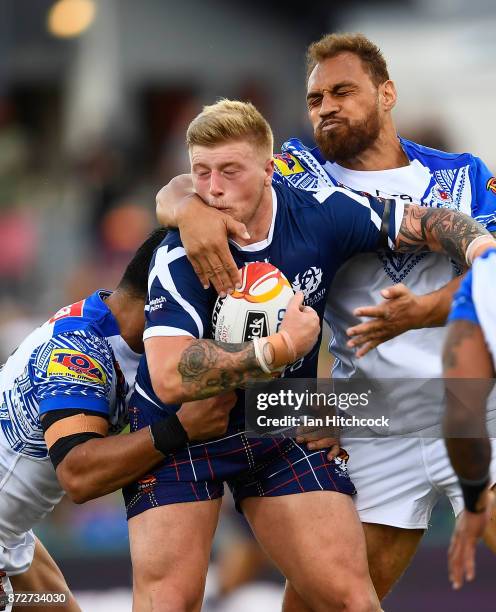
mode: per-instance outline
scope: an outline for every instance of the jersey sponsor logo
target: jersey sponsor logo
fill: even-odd
[[[486,190],[490,191],[494,194],[496,195],[496,177],[492,177],[487,181],[486,186]]]
[[[103,385],[107,382],[107,376],[102,366],[94,359],[79,351],[68,349],[54,349],[51,354],[47,372],[48,377],[55,376],[67,377],[74,380],[91,382]]]
[[[274,161],[280,174],[285,177],[290,175],[303,173],[304,169],[296,157],[288,153],[283,153],[279,154],[274,154]]]
[[[269,335],[269,330],[267,314],[264,312],[248,311],[246,314],[245,323],[243,333],[243,342],[247,342],[255,338],[261,338]]]
[[[71,317],[81,317],[83,314],[85,300],[80,301],[62,308],[54,314],[52,318],[49,319],[49,323],[54,323],[59,320],[64,318]]]

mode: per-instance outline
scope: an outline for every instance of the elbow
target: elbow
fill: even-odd
[[[152,385],[155,393],[162,403],[167,404],[180,404],[185,401],[187,401],[183,392],[182,391],[182,385],[177,380],[177,376],[169,375],[161,376],[159,380],[152,380]]]
[[[61,475],[57,469],[59,481],[62,487],[71,501],[78,505],[86,502],[95,497],[90,491],[88,486],[86,486],[81,478],[72,474],[62,473]]]
[[[77,504],[82,504],[98,496],[92,489],[88,478],[79,468],[68,454],[57,468],[56,473],[60,484],[71,501]]]

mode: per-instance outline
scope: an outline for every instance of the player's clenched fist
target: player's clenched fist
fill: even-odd
[[[234,407],[237,398],[235,392],[231,392],[206,399],[183,403],[181,407],[177,412],[177,416],[186,432],[189,440],[202,440],[222,435],[226,432],[228,424],[230,411]]]
[[[294,347],[296,358],[304,357],[317,342],[320,331],[320,324],[318,315],[314,309],[308,306],[303,305],[304,296],[302,292],[297,292],[292,298],[289,303],[281,325],[280,332],[287,333]]]

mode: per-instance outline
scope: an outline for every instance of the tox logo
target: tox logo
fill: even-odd
[[[48,369],[48,376],[65,376],[75,379],[91,381],[100,384],[106,383],[106,375],[101,365],[94,359],[78,351],[67,349],[57,349],[52,352]]]

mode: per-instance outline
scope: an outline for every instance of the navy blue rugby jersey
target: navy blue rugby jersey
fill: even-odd
[[[249,262],[266,261],[281,269],[295,291],[303,291],[306,305],[314,307],[322,322],[328,289],[336,272],[343,263],[357,253],[376,250],[384,237],[381,233],[382,220],[386,206],[384,200],[357,194],[340,187],[327,187],[314,193],[306,192],[281,184],[274,184],[272,188],[273,218],[267,239],[242,247],[231,241],[230,249],[239,268]],[[195,338],[212,338],[211,318],[217,295],[213,288],[203,288],[186,256],[178,230],[170,231],[155,253],[151,263],[148,283],[149,291],[145,308],[146,321],[144,339],[156,336],[189,336]],[[136,392],[145,400],[169,413],[177,410],[180,406],[163,404],[153,391],[145,355],[140,362],[136,382]],[[286,368],[284,377],[312,378],[316,376],[319,341],[306,357]],[[390,209],[387,242],[392,249],[403,215],[404,205],[400,202],[389,201]],[[231,425],[239,425],[243,417],[243,396],[239,390],[239,402],[231,413]]]

